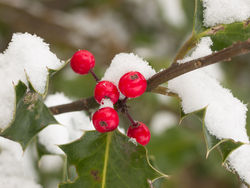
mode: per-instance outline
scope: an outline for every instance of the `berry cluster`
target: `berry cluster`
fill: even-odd
[[[94,92],[95,99],[101,106],[99,110],[95,112],[92,118],[93,123],[96,130],[102,133],[112,131],[118,127],[119,123],[119,117],[117,111],[115,111],[122,107],[121,111],[125,113],[132,124],[128,127],[127,136],[136,139],[137,142],[143,145],[145,145],[149,142],[150,138],[150,132],[147,126],[141,122],[135,122],[129,114],[127,109],[126,102],[128,98],[135,98],[141,96],[146,90],[147,86],[147,82],[143,75],[139,72],[135,71],[128,72],[121,77],[119,81],[118,87],[110,81],[105,80],[99,81],[98,77],[94,74],[93,69],[95,65],[95,59],[93,55],[88,51],[84,50],[80,50],[75,53],[71,59],[71,66],[74,71],[75,72],[82,75],[86,74],[91,73],[97,82]],[[102,107],[105,100],[110,100],[114,106],[118,101],[119,101],[120,105],[119,104],[116,110],[112,107]],[[125,97],[125,99],[119,100],[121,92]]]

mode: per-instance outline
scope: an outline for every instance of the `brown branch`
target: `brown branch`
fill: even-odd
[[[173,64],[168,68],[158,73],[153,76],[147,81],[148,83],[147,91],[150,92],[162,91],[162,87],[159,85],[179,76],[192,71],[221,61],[229,61],[233,57],[240,55],[245,54],[250,52],[250,38],[247,41],[235,43],[229,47],[222,50],[214,53],[210,55],[200,58],[181,64]],[[97,107],[98,105],[93,97],[85,99],[81,99],[72,103],[63,105],[55,106],[50,108],[53,114],[57,114],[74,111],[87,110],[92,109]],[[166,92],[168,91],[163,91]]]
[[[179,96],[175,93],[172,92],[168,90],[168,88],[161,86],[159,86],[157,87],[150,92],[163,95],[171,96],[174,97],[179,98]]]
[[[75,101],[71,103],[60,105],[54,106],[49,108],[51,112],[55,115],[68,112],[79,111],[83,110],[87,111],[94,108],[98,107],[98,103],[95,101],[94,97],[88,97],[90,98],[86,98]]]
[[[187,53],[188,52],[196,45],[198,37],[197,39],[195,35],[196,34],[192,34],[190,38],[186,41],[178,51],[174,59],[172,64],[177,64],[177,61],[184,58]]]
[[[181,64],[174,64],[167,69],[164,70],[158,73],[153,76],[148,80],[148,84],[147,91],[151,91],[161,84],[186,73],[218,62],[223,61],[228,61],[233,57],[240,55],[245,54],[250,52],[250,37],[247,41],[235,43],[229,47],[222,50],[214,53],[210,55],[200,58]]]

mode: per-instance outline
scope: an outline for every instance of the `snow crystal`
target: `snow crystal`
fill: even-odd
[[[135,138],[129,138],[129,140],[127,140],[137,146],[138,144]]]
[[[178,125],[178,119],[176,115],[170,112],[164,111],[159,111],[161,112],[157,112],[153,117],[150,124],[151,125],[151,129],[153,133],[158,135],[162,133],[166,130],[176,125]]]
[[[227,160],[228,160],[230,168],[231,168],[234,170],[236,170],[239,175],[246,183],[250,184],[250,145],[248,144],[244,144],[232,152],[229,156]]]
[[[63,156],[55,155],[43,155],[39,162],[39,167],[42,172],[46,173],[50,173],[60,171],[58,170],[62,169],[64,161],[62,160],[65,160],[61,157]]]
[[[46,90],[48,74],[48,68],[53,69],[58,69],[63,65],[60,61],[50,50],[48,44],[44,43],[40,37],[26,33],[24,34],[19,33],[13,35],[12,40],[4,53],[0,55],[0,83],[3,89],[0,92],[0,96],[2,103],[0,107],[0,128],[2,129],[6,128],[11,121],[15,110],[15,92],[13,84],[17,84],[20,79],[23,82],[28,86],[28,79],[33,86],[35,90],[42,94],[44,94]]]
[[[81,137],[86,130],[95,130],[94,127],[89,118],[85,113],[81,112],[68,112],[70,113],[65,113],[57,115],[55,115],[56,120],[60,123],[60,125],[56,124],[50,125],[44,129],[38,134],[39,142],[45,146],[47,150],[54,154],[63,154],[63,151],[56,145],[64,144],[68,143],[77,139]],[[56,93],[56,94],[48,96],[45,101],[45,104],[49,107],[51,106],[64,104],[72,102],[73,101],[66,97],[61,93]]]
[[[113,102],[109,99],[102,99],[101,103],[100,104],[100,110],[102,108],[109,107],[113,108]]]
[[[126,135],[126,133],[125,128],[118,126],[118,128],[117,128],[119,131],[120,132],[125,135]]]
[[[250,16],[250,1],[248,0],[203,0],[204,12],[204,25],[208,27],[213,26],[220,24],[227,24],[239,21],[243,21],[249,18]]]
[[[132,71],[137,71],[139,72],[147,79],[154,75],[156,73],[154,69],[145,61],[136,55],[132,53],[119,53],[121,54],[117,54],[113,59],[109,67],[106,71],[102,80],[107,80],[113,82],[118,88],[118,84],[121,77],[126,73]],[[122,94],[119,98],[123,98]]]
[[[24,80],[28,79],[31,83],[35,90],[42,94],[45,92],[47,81],[48,73],[48,69],[52,69],[54,70],[58,69],[63,65],[60,61],[56,56],[56,55],[51,52],[48,44],[44,43],[43,39],[35,35],[32,35],[27,33],[23,34],[22,33],[18,33],[13,35],[11,42],[9,44],[8,49],[4,53],[6,66],[12,70],[14,69],[13,74],[17,75],[14,80],[15,85],[19,79]],[[24,77],[26,72],[28,78]]]
[[[17,188],[21,186],[21,187],[30,188],[42,188],[42,186],[38,184],[31,180],[32,179],[22,177],[14,176],[0,176],[0,187],[5,188]]]
[[[192,60],[198,58],[212,54],[212,51],[210,47],[211,45],[212,47],[213,43],[210,37],[203,37],[199,43],[197,47],[193,52],[190,57],[186,57],[186,58],[182,60],[178,60],[178,63],[184,63]]]
[[[21,187],[30,188],[41,188],[41,186],[36,183],[34,177],[35,176],[31,173],[34,173],[34,169],[30,168],[31,164],[27,165],[27,162],[24,156],[26,153],[26,151],[24,155],[23,154],[22,148],[20,144],[4,138],[0,136],[0,151],[1,149],[0,158],[0,187],[7,188],[13,188],[20,187],[21,184],[23,186]],[[28,162],[31,163],[31,160]]]
[[[63,151],[56,145],[60,145],[65,144],[69,142],[69,135],[67,130],[64,126],[55,124],[48,126],[39,133],[38,136],[39,143],[43,144],[49,152],[53,153],[54,154],[63,154]]]
[[[168,88],[173,92],[177,93],[181,97],[182,101],[182,107],[185,113],[190,113],[203,108],[207,107],[207,110],[205,118],[205,123],[207,128],[210,133],[220,139],[226,138],[230,138],[236,141],[241,141],[246,143],[249,141],[247,135],[245,126],[246,122],[246,113],[247,109],[245,105],[232,95],[230,91],[222,87],[217,80],[212,77],[211,71],[208,75],[206,67],[188,73],[178,77],[168,82]],[[201,40],[196,49],[191,56],[181,61],[183,63],[192,59],[198,58],[212,53],[212,51],[208,49],[211,44],[211,39],[206,37]]]

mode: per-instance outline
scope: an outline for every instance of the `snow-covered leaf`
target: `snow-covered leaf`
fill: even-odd
[[[194,19],[193,32],[197,42],[201,37],[210,36],[213,42],[212,51],[220,50],[231,45],[235,42],[240,41],[244,41],[250,38],[250,21],[246,15],[248,14],[250,17],[250,6],[248,0],[248,7],[244,7],[245,4],[247,4],[246,0],[240,0],[240,3],[231,1],[225,2],[224,8],[221,4],[223,3],[221,0],[213,3],[215,4],[218,3],[220,4],[218,6],[222,6],[220,11],[215,7],[210,5],[212,0],[205,0],[205,2],[201,0],[196,0],[196,3]],[[210,8],[216,9],[211,11],[215,14],[222,14],[220,13],[227,10],[226,14],[222,20],[219,15],[218,16],[214,15],[210,16],[214,20],[208,21],[212,23],[210,24],[206,24],[208,19],[206,14],[210,14]],[[232,7],[232,3],[241,4],[238,6],[242,6],[242,8],[237,10],[232,11],[230,15],[228,12]],[[216,18],[218,19],[217,23],[221,24],[211,24],[216,22]],[[204,3],[208,6],[204,10]],[[238,15],[233,11],[239,11],[239,14]],[[237,20],[237,16],[242,17],[242,19],[238,18]],[[247,13],[247,9],[249,12]],[[213,25],[213,27],[209,26]],[[237,7],[234,8],[237,9]]]
[[[13,121],[0,135],[7,138],[11,139],[11,140],[19,142],[23,148],[26,148],[28,144],[37,133],[50,124],[56,124],[57,122],[49,110],[44,104],[41,96],[32,90],[27,91],[27,87],[24,83],[20,82],[15,88],[16,94],[16,111],[15,118]]]
[[[69,164],[75,166],[79,177],[74,182],[66,182],[60,185],[60,188],[98,187],[102,188],[107,187],[120,187],[118,188],[132,187],[149,188],[151,184],[149,183],[162,176],[168,177],[155,169],[154,169],[149,162],[146,149],[140,145],[136,145],[128,141],[129,138],[117,131],[106,133],[99,133],[95,131],[89,131],[80,139],[72,143],[60,146],[62,150],[66,153]]]
[[[207,151],[206,157],[208,157],[211,152],[215,149],[217,149],[220,151],[222,158],[222,162],[223,164],[226,160],[230,153],[242,145],[244,144],[241,142],[235,142],[234,140],[230,139],[221,139],[221,140],[210,134],[205,125],[204,119],[206,114],[206,108],[203,109],[199,110],[192,113],[186,114],[181,110],[181,118],[182,120],[189,116],[190,115],[194,115],[198,117],[202,124],[202,128],[205,141],[206,145]]]
[[[48,79],[50,74],[54,73],[64,67],[67,63],[61,61],[51,52],[48,44],[43,41],[43,39],[35,35],[32,35],[28,33],[15,33],[8,47],[4,52],[0,54],[0,81],[1,85],[4,89],[0,90],[0,98],[1,102],[0,111],[0,129],[4,129],[13,121],[15,112],[15,91],[13,85],[17,85],[19,81],[22,81],[26,86],[40,94],[41,96],[45,96],[47,92],[48,86]]]

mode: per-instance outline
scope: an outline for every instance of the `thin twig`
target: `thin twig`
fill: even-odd
[[[75,101],[71,103],[60,105],[54,106],[49,108],[51,112],[55,115],[68,112],[79,111],[83,110],[87,111],[98,107],[98,103],[95,101],[94,97],[88,97],[90,98],[86,98]]]
[[[192,33],[192,34],[189,38],[182,46],[178,51],[173,61],[172,65],[176,65],[178,60],[179,60],[183,59],[188,52],[196,45],[197,39],[194,33]]]
[[[130,112],[126,111],[124,112],[129,120],[132,124],[132,126],[137,126],[137,124],[129,113]]]
[[[101,80],[97,77],[97,76],[93,71],[92,69],[89,71],[97,83],[98,82]]]
[[[163,86],[159,86],[157,87],[150,92],[159,94],[164,95],[165,95],[178,98],[180,97],[175,93],[172,92],[168,90],[169,89]]]

